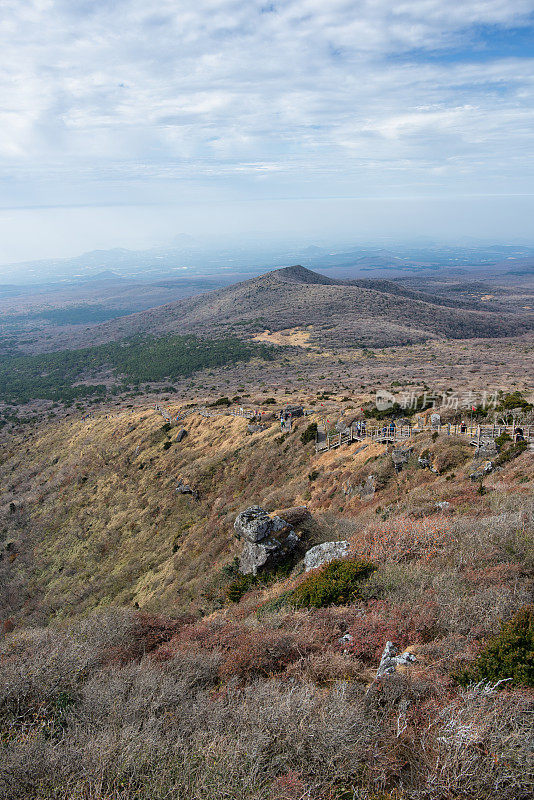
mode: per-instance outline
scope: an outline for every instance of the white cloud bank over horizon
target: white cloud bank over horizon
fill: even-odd
[[[73,253],[92,246],[147,245],[175,232],[273,231],[291,226],[297,235],[374,235],[385,229],[412,234],[528,237],[534,204],[532,143],[534,127],[534,2],[527,0],[284,0],[152,0],[4,0],[0,13],[0,261]],[[470,219],[457,210],[477,206]]]

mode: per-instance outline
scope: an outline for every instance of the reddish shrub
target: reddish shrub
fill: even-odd
[[[488,566],[483,569],[467,568],[464,573],[464,577],[472,587],[481,587],[495,585],[509,585],[519,578],[527,573],[527,569],[521,564],[500,563],[492,566]]]
[[[429,642],[439,634],[438,623],[439,606],[429,601],[413,606],[409,604],[391,605],[384,601],[375,601],[370,603],[366,611],[356,618],[349,627],[347,632],[352,636],[352,642],[344,648],[365,663],[376,664],[382,653],[386,641],[391,641],[400,648],[404,648],[408,645]]]
[[[277,630],[268,629],[244,639],[229,651],[221,667],[221,677],[231,677],[236,675],[244,678],[256,675],[268,676],[283,673],[287,667],[315,649],[312,645],[299,637]]]
[[[330,649],[310,654],[286,668],[286,675],[299,681],[311,682],[320,685],[325,685],[335,683],[339,681],[355,680],[361,677],[363,665],[357,659],[349,657],[346,654]]]
[[[317,642],[307,640],[301,632],[264,628],[257,631],[243,624],[235,623],[226,623],[215,625],[203,622],[192,625],[185,626],[170,642],[160,648],[154,656],[159,660],[165,660],[180,652],[200,653],[218,651],[222,657],[219,672],[221,678],[226,679],[235,676],[242,678],[260,675],[267,676],[283,673],[287,667],[302,657],[317,650],[319,646]]]
[[[272,792],[272,797],[278,800],[300,800],[307,795],[306,786],[295,771],[292,770],[276,778],[271,786]]]
[[[398,562],[416,559],[422,559],[429,560],[454,541],[450,523],[444,518],[416,520],[406,517],[399,517],[394,519],[374,524],[365,531],[354,543],[354,550],[360,554],[374,561],[394,561]]]
[[[6,618],[2,623],[2,629],[4,633],[5,634],[9,633],[13,631],[15,627],[15,625],[12,619],[10,618]]]

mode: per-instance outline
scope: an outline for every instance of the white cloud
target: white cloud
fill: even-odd
[[[91,203],[110,197],[172,195],[172,191],[210,193],[214,181],[220,181],[216,190],[247,194],[255,181],[268,182],[271,195],[284,194],[290,184],[316,193],[348,190],[352,184],[370,192],[398,192],[401,178],[424,191],[425,176],[432,174],[445,191],[458,191],[470,175],[468,188],[496,186],[516,191],[532,178],[529,131],[534,121],[534,58],[427,59],[423,53],[439,52],[451,46],[468,48],[481,27],[522,25],[534,11],[533,0],[277,0],[25,0],[3,0],[0,27],[0,170],[5,182],[4,206],[15,196],[22,201],[70,202],[74,196]]]

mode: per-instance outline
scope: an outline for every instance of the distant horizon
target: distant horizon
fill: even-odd
[[[179,238],[207,242],[212,249],[271,244],[274,248],[317,246],[337,248],[346,247],[402,247],[424,242],[445,246],[488,245],[534,246],[532,225],[511,227],[507,222],[517,216],[518,208],[531,206],[534,219],[534,195],[530,197],[516,196],[510,198],[506,214],[501,214],[501,224],[495,222],[491,231],[487,230],[488,208],[495,208],[504,198],[457,197],[455,205],[456,227],[452,230],[437,223],[447,203],[443,198],[427,198],[424,210],[419,208],[419,200],[392,198],[283,200],[270,204],[267,219],[279,221],[278,227],[256,227],[254,215],[250,216],[250,225],[241,231],[237,225],[217,223],[209,228],[214,212],[213,206],[200,204],[208,221],[203,229],[188,208],[190,226],[180,226],[187,214],[176,212],[177,206],[164,204],[141,204],[23,208],[0,209],[0,233],[5,232],[0,244],[0,268],[30,262],[75,258],[88,252],[114,250],[144,251],[174,246],[173,242]],[[248,212],[247,201],[223,204],[226,213],[235,220],[237,208],[244,225]],[[107,228],[116,219],[112,232],[102,230],[101,223],[105,218]],[[20,230],[30,229],[30,235],[21,235]],[[414,219],[419,218],[420,226],[415,226]]]
[[[326,236],[317,231],[308,238],[304,235],[287,235],[253,231],[242,234],[227,235],[204,232],[197,235],[185,232],[175,232],[168,237],[153,241],[141,246],[121,242],[81,249],[73,245],[67,248],[55,247],[45,256],[39,247],[30,257],[0,262],[0,275],[3,268],[57,261],[68,261],[99,253],[107,254],[114,252],[148,254],[158,251],[186,251],[190,249],[214,253],[230,250],[238,251],[293,250],[303,252],[307,249],[331,250],[337,252],[355,248],[369,249],[400,250],[418,247],[445,248],[449,247],[470,248],[499,247],[534,248],[534,234],[506,238],[493,235],[477,235],[462,234],[441,237],[423,233],[400,236],[387,234],[372,236]]]
[[[337,272],[338,277],[368,273],[372,276],[440,269],[464,271],[489,268],[493,265],[526,261],[529,267],[534,267],[534,242],[487,240],[464,236],[455,241],[441,241],[422,236],[404,240],[378,239],[372,241],[324,240],[271,242],[257,236],[238,242],[179,235],[174,241],[143,249],[134,249],[122,247],[100,248],[73,255],[0,264],[0,284],[32,286],[93,280],[101,274],[110,274],[122,279],[140,280],[146,282],[168,278],[188,280],[198,279],[239,280],[284,267],[299,265],[318,272]]]

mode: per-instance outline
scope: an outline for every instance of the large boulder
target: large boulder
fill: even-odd
[[[345,541],[331,541],[315,546],[306,552],[304,559],[305,570],[309,571],[318,567],[335,559],[342,558],[348,555],[350,547],[349,542]]]
[[[299,538],[287,521],[278,516],[270,517],[264,509],[258,506],[253,506],[240,513],[234,523],[234,531],[237,538],[245,540],[243,550],[240,557],[239,571],[243,574],[251,574],[255,575],[261,570],[275,566],[289,556],[296,548]]]
[[[289,530],[283,539],[270,536],[258,543],[245,542],[239,561],[239,571],[243,574],[249,574],[256,575],[262,570],[277,566],[293,553],[299,541],[298,537],[293,530]]]
[[[243,538],[252,543],[256,543],[267,537],[272,527],[272,519],[264,509],[259,506],[252,506],[240,513],[235,520],[234,525],[234,531],[237,538],[239,539]]]

